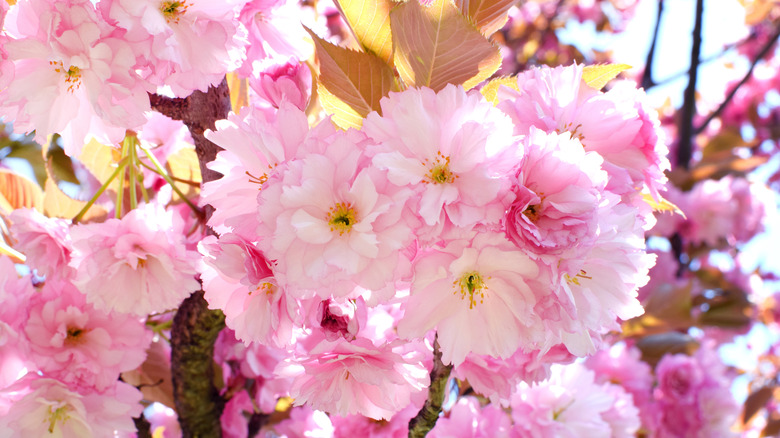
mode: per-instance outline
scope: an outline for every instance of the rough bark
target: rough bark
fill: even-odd
[[[433,368],[430,374],[431,383],[429,389],[429,395],[423,407],[414,418],[409,421],[409,432],[408,436],[411,438],[420,438],[425,437],[430,430],[434,427],[442,410],[443,401],[446,394],[450,373],[452,369],[452,365],[443,365],[441,358],[442,355],[439,349],[438,339],[434,341],[434,355]]]

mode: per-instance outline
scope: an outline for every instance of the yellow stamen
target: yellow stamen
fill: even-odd
[[[163,1],[160,6],[160,10],[163,15],[168,23],[173,23],[178,24],[180,17],[185,13],[189,6],[186,1]]]
[[[462,301],[468,297],[469,303],[469,309],[473,309],[476,304],[477,295],[479,298],[479,302],[482,303],[484,302],[485,293],[488,288],[482,276],[477,272],[472,271],[464,274],[457,280],[453,281],[455,288],[454,294],[458,294],[460,292]],[[487,277],[488,280],[491,277]]]
[[[70,66],[66,69],[61,61],[49,61],[50,65],[54,66],[55,72],[59,73],[63,73],[65,76],[65,83],[68,84],[68,91],[72,92],[80,87],[81,83],[81,79],[80,68],[75,66]]]
[[[430,183],[435,184],[442,184],[451,183],[460,176],[453,173],[449,168],[450,160],[450,156],[445,156],[439,151],[437,151],[437,157],[432,161],[427,158],[422,163],[428,168],[428,172],[425,176],[425,178],[422,182],[426,184]]]
[[[339,235],[350,232],[352,227],[357,221],[357,214],[351,203],[340,202],[331,207],[327,215],[327,220],[330,227],[330,231],[338,231]]]

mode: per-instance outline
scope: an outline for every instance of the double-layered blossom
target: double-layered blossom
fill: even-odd
[[[324,339],[309,349],[306,355],[279,367],[277,373],[295,378],[289,392],[296,406],[306,403],[315,409],[321,409],[338,415],[359,414],[378,420],[388,419],[409,405],[414,395],[422,392],[430,382],[427,369],[421,364],[421,353],[401,351],[405,343],[401,341],[376,346],[367,338],[358,338],[352,341],[342,339],[332,342]]]
[[[151,338],[151,332],[147,332],[142,323],[137,317],[116,313],[106,313],[95,309],[85,301],[85,296],[65,281],[47,280],[41,297],[31,300],[27,320],[24,324],[23,331],[29,351],[28,358],[35,368],[48,377],[53,377],[75,388],[80,388],[80,392],[96,390],[103,391],[113,386],[121,372],[134,369],[144,361]]]
[[[109,219],[105,222],[73,226],[71,230],[73,250],[70,266],[77,271],[72,281],[86,296],[87,301],[98,309],[142,316],[176,307],[185,298],[201,287],[195,278],[194,263],[198,254],[185,248],[183,224],[179,217],[155,204],[145,204],[127,214],[121,219]]]
[[[412,241],[413,218],[404,206],[410,194],[409,190],[389,183],[379,170],[370,166],[361,149],[365,139],[355,131],[335,135],[322,145],[323,151],[312,151],[301,158],[290,162],[267,181],[260,192],[258,209],[260,245],[267,257],[275,262],[274,273],[280,285],[293,292],[314,290],[323,298],[348,295],[357,287],[378,291],[389,290],[391,296],[400,270],[405,269],[402,252]]]
[[[253,244],[234,234],[224,234],[218,240],[212,236],[205,238],[199,245],[204,262],[209,266],[203,269],[202,278],[205,297],[211,308],[221,309],[225,314],[227,326],[235,331],[236,337],[247,343],[253,341],[282,346],[289,344],[292,340],[294,323],[298,320],[298,305],[294,299],[283,292],[274,278],[268,261],[260,250]]]
[[[487,405],[482,407],[477,399],[473,397],[463,397],[452,407],[447,415],[437,420],[435,426],[428,435],[432,438],[506,438],[510,437],[511,423],[510,417],[499,407],[495,405]]]
[[[367,116],[362,129],[377,145],[368,149],[374,165],[387,171],[387,179],[395,185],[410,187],[415,193],[415,204],[420,216],[429,227],[451,224],[468,229],[479,223],[497,223],[502,217],[511,195],[508,191],[508,175],[514,166],[519,153],[513,137],[511,121],[477,92],[467,92],[461,87],[449,85],[437,93],[428,88],[411,88],[399,93],[393,93],[381,100],[382,116],[374,112]]]
[[[507,358],[520,348],[533,349],[540,348],[545,337],[539,316],[533,310],[536,303],[531,284],[540,271],[536,263],[498,232],[477,233],[472,239],[453,240],[444,248],[432,248],[420,254],[415,262],[411,293],[402,319],[398,324],[398,334],[405,338],[423,337],[428,331],[435,328],[441,348],[443,363],[459,366],[469,353]]]
[[[623,85],[604,93],[589,87],[582,79],[582,64],[563,67],[545,67],[528,70],[518,75],[518,91],[503,86],[499,92],[500,103],[498,107],[511,116],[515,126],[515,133],[523,135],[528,134],[531,126],[550,132],[568,132],[581,141],[587,151],[597,151],[604,159],[604,168],[610,176],[609,189],[617,194],[630,196],[645,186],[654,196],[667,180],[662,172],[671,166],[665,157],[668,151],[663,141],[657,116],[642,102],[644,94],[634,88]]]
[[[594,373],[580,364],[572,364],[567,366],[553,365],[551,379],[532,385],[521,383],[511,402],[514,425],[511,436],[520,438],[545,437],[577,438],[582,437],[605,438],[618,437],[629,438],[634,436],[640,425],[637,408],[632,404],[631,399],[618,385],[594,383]]]
[[[55,277],[68,278],[72,275],[71,269],[68,265],[72,251],[69,230],[69,222],[62,219],[48,218],[36,210],[30,209],[16,209],[9,215],[13,224],[11,228],[16,241],[15,247],[26,255],[26,262],[30,267],[35,268],[38,274],[51,278]]]
[[[111,33],[113,28],[99,18],[92,3],[85,0],[28,0],[17,3],[8,18],[9,33],[12,37],[3,45],[9,60],[14,62],[15,74],[5,90],[0,91],[0,114],[14,121],[14,129],[20,132],[35,132],[38,143],[46,143],[48,134],[61,133],[65,152],[72,156],[78,156],[82,146],[91,136],[106,144],[118,143],[124,137],[126,129],[134,129],[145,123],[143,112],[149,110],[148,88],[135,72],[136,58],[129,44]]]
[[[11,400],[12,404],[6,415],[0,416],[0,437],[4,438],[53,436],[67,438],[129,437],[134,435],[136,429],[132,417],[138,417],[142,413],[141,394],[139,390],[121,381],[116,381],[112,387],[101,393],[95,392],[81,393],[73,391],[64,384],[54,379],[44,378],[30,374],[15,384],[0,391],[0,401]]]
[[[133,43],[135,50],[142,59],[141,66],[145,71],[146,78],[158,86],[167,85],[177,97],[185,97],[195,90],[206,91],[210,85],[218,85],[227,72],[234,70],[239,66],[245,53],[246,31],[236,20],[239,9],[245,4],[247,0],[238,0],[214,2],[207,0],[166,1],[154,0],[105,0],[100,2],[101,12],[106,19],[125,31],[124,39]]]

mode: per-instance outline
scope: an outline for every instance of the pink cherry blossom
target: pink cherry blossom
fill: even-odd
[[[12,24],[8,33],[14,37],[3,45],[15,67],[15,76],[6,89],[0,92],[0,114],[5,113],[14,123],[14,129],[20,132],[36,131],[36,141],[45,144],[47,135],[61,133],[66,154],[77,157],[83,145],[91,136],[108,145],[121,141],[127,129],[135,129],[144,123],[143,111],[149,111],[148,87],[134,71],[136,58],[127,42],[111,34],[112,28],[98,17],[91,2],[84,0],[55,1],[51,0],[25,0],[18,3],[8,20]]]
[[[84,295],[67,283],[48,279],[42,293],[46,296],[57,296],[46,300],[40,299],[32,300],[27,321],[24,326],[24,331],[30,351],[28,357],[45,376],[56,378],[74,388],[82,388],[81,392],[92,390],[103,391],[114,385],[121,372],[132,370],[144,362],[152,333],[146,331],[142,322],[137,318],[121,314],[101,312],[86,304]]]
[[[201,195],[202,203],[214,205],[215,211],[208,223],[219,233],[232,231],[251,241],[256,240],[256,230],[259,225],[257,214],[257,195],[276,167],[296,157],[300,148],[306,148],[307,144],[319,141],[319,137],[327,137],[336,131],[330,123],[322,123],[316,128],[309,130],[306,114],[289,103],[283,103],[277,112],[265,112],[255,107],[245,107],[237,114],[230,113],[227,120],[217,121],[215,131],[206,131],[207,138],[225,150],[218,152],[216,160],[207,164],[207,168],[221,173],[224,177],[204,184]]]
[[[31,276],[19,276],[12,261],[6,256],[0,256],[0,309],[0,368],[0,389],[12,383],[26,371],[25,361],[26,357],[26,340],[22,332],[22,328],[27,319],[28,313],[28,302],[36,293],[32,285]],[[4,412],[0,401],[0,415]]]
[[[281,58],[292,57],[297,60],[306,61],[313,53],[313,46],[309,41],[309,36],[301,24],[301,17],[302,13],[300,4],[294,0],[251,0],[245,4],[238,15],[238,20],[248,29],[248,42],[246,58],[239,71],[243,76],[251,76],[256,73],[257,65],[268,59],[277,61]]]
[[[176,307],[185,298],[201,287],[195,278],[194,264],[198,254],[185,248],[183,224],[177,216],[155,204],[145,204],[127,214],[121,219],[109,219],[105,222],[74,226],[71,230],[73,250],[70,266],[77,272],[72,282],[86,295],[87,302],[99,309],[142,316]],[[119,291],[116,285],[123,285]]]
[[[7,415],[0,416],[0,438],[54,436],[66,438],[105,437],[116,436],[129,438],[136,432],[132,418],[141,415],[142,409],[141,400],[142,396],[139,390],[123,382],[117,381],[112,387],[101,393],[76,393],[59,381],[30,374],[25,378],[10,387],[0,391],[0,399],[7,398],[14,400]]]
[[[339,133],[322,144],[323,152],[314,151],[297,160],[288,163],[264,184],[259,196],[258,216],[261,222],[257,232],[262,238],[259,243],[267,257],[275,262],[274,273],[280,285],[293,294],[312,289],[322,298],[347,296],[359,287],[376,291],[385,289],[394,291],[394,280],[400,276],[396,271],[404,267],[402,250],[412,243],[413,236],[411,232],[415,219],[405,207],[410,191],[387,182],[380,171],[370,166],[360,148],[365,142],[363,135],[353,131],[346,133]]]
[[[473,397],[463,397],[454,405],[446,416],[439,418],[428,436],[434,438],[506,438],[510,437],[511,422],[509,416],[500,407],[490,404],[482,407],[477,399]]]
[[[662,141],[658,119],[641,101],[645,95],[624,84],[603,94],[582,82],[582,65],[576,65],[552,68],[546,67],[531,69],[518,75],[518,91],[501,86],[499,108],[511,116],[515,126],[515,133],[525,135],[534,126],[547,132],[570,132],[573,137],[580,139],[586,150],[598,152],[604,159],[604,168],[610,176],[608,189],[620,195],[636,194],[637,188],[647,187],[654,196],[667,180],[662,172],[670,167],[665,157],[668,150]]]
[[[534,313],[535,297],[529,285],[539,273],[538,265],[498,232],[479,233],[470,240],[454,240],[443,248],[433,248],[420,254],[414,265],[414,277],[404,315],[398,325],[398,334],[405,338],[421,337],[435,327],[442,353],[442,362],[459,366],[469,353],[507,358],[520,348],[533,349],[541,346],[545,338],[539,317]]]
[[[294,298],[287,296],[278,285],[272,274],[268,261],[260,250],[253,244],[234,234],[224,234],[218,240],[212,236],[205,238],[200,244],[200,249],[209,268],[203,269],[202,278],[205,297],[210,307],[220,309],[225,313],[227,326],[234,330],[237,337],[247,343],[252,341],[281,346],[287,345],[292,341],[293,327],[298,318],[298,304]]]
[[[239,10],[248,0],[236,0],[221,2],[204,0],[168,1],[150,0],[106,0],[100,2],[101,12],[105,18],[126,31],[124,38],[134,43],[135,49],[145,60],[143,67],[151,73],[146,77],[156,85],[168,85],[176,97],[185,97],[195,90],[206,91],[208,87],[220,83],[227,72],[234,70],[239,66],[245,53],[246,31],[235,19]]]
[[[9,216],[13,224],[11,229],[16,240],[15,247],[26,255],[26,264],[36,269],[38,274],[51,278],[55,277],[68,278],[74,274],[68,265],[72,249],[68,226],[69,222],[63,219],[49,218],[33,209],[16,209]]]
[[[277,369],[278,374],[295,377],[289,393],[297,406],[305,403],[314,408],[341,415],[360,414],[375,419],[388,419],[409,405],[413,395],[422,392],[429,383],[428,371],[422,364],[420,354],[413,353],[399,354],[395,348],[403,346],[403,341],[377,346],[367,339],[359,338],[352,341],[341,339],[333,343],[324,339],[309,350],[307,355]]]
[[[622,390],[616,385],[607,384],[599,385],[594,382],[594,373],[580,364],[572,364],[567,366],[553,365],[551,378],[547,381],[531,385],[521,383],[511,402],[514,425],[512,437],[555,437],[568,438],[591,437],[633,437],[640,425],[638,411],[635,407],[622,406],[615,408],[616,403],[623,405],[630,402],[630,398],[615,396]],[[625,413],[626,417],[620,418],[619,412]],[[610,386],[616,389],[609,390]]]
[[[312,84],[312,77],[309,68],[303,63],[291,59],[282,64],[262,63],[262,68],[257,77],[250,78],[249,85],[256,95],[275,108],[279,108],[283,101],[290,102],[302,111],[306,109],[311,92]]]
[[[584,151],[581,144],[567,134],[547,134],[532,126],[523,143],[525,151],[514,188],[515,200],[508,210],[505,224],[507,236],[520,247],[551,265],[555,265],[560,258],[583,258],[593,246],[598,235],[598,211],[606,181],[606,174],[601,169],[602,159],[597,153]]]
[[[318,438],[332,438],[334,435],[334,428],[328,415],[324,412],[310,408],[309,406],[301,406],[290,409],[290,417],[273,426],[274,433],[282,437],[291,438],[295,437]]]
[[[506,177],[516,162],[517,150],[510,120],[475,91],[467,93],[462,87],[449,85],[437,93],[427,88],[411,88],[382,99],[382,117],[375,112],[368,115],[363,124],[363,131],[379,145],[368,149],[374,165],[387,171],[387,177],[393,184],[411,187],[416,193],[417,211],[428,226],[441,226],[448,222],[460,227],[471,227],[478,223],[497,223],[504,214],[506,203],[511,200]]]
[[[412,403],[386,421],[376,421],[370,418],[360,415],[350,415],[346,416],[334,415],[330,415],[330,420],[334,427],[333,438],[350,438],[355,437],[378,438],[406,438],[409,434],[409,421],[419,412],[421,403]]]

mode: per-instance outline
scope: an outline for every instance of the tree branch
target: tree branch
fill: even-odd
[[[209,310],[203,291],[197,291],[183,301],[174,318],[171,335],[171,368],[175,405],[184,438],[221,437],[220,417],[224,407],[224,401],[214,385],[213,350],[217,336],[224,326],[224,315],[220,310]],[[206,163],[214,160],[220,148],[205,138],[204,133],[207,129],[214,129],[216,120],[226,119],[231,107],[227,83],[225,79],[216,87],[210,87],[206,93],[196,91],[186,98],[172,98],[156,95],[149,95],[152,108],[165,115],[183,122],[188,128],[194,140],[203,182],[214,181],[222,176],[207,168]],[[207,220],[214,210],[208,205],[205,211]]]
[[[692,153],[693,131],[693,121],[696,110],[695,94],[696,90],[697,74],[700,61],[700,54],[702,39],[703,0],[697,0],[695,22],[693,33],[693,40],[689,72],[689,82],[684,94],[684,101],[679,122],[679,141],[677,151],[677,165],[688,170]]]
[[[452,365],[444,365],[441,360],[441,354],[437,338],[434,342],[433,361],[433,368],[430,374],[430,380],[429,395],[423,407],[414,418],[409,421],[409,438],[422,438],[433,428],[442,410],[442,406],[447,387]]]
[[[695,133],[698,134],[704,130],[714,118],[718,117],[733,98],[740,87],[744,85],[752,76],[752,74],[758,62],[766,56],[774,45],[776,41],[780,36],[780,26],[779,24],[773,35],[762,48],[753,61],[748,71],[738,84],[733,88],[724,100],[715,111],[713,111],[699,127],[695,129]]]
[[[652,80],[652,68],[659,32],[664,6],[664,0],[658,0],[658,11],[651,45],[646,59],[644,72],[642,77],[641,86],[646,90],[657,84]]]

